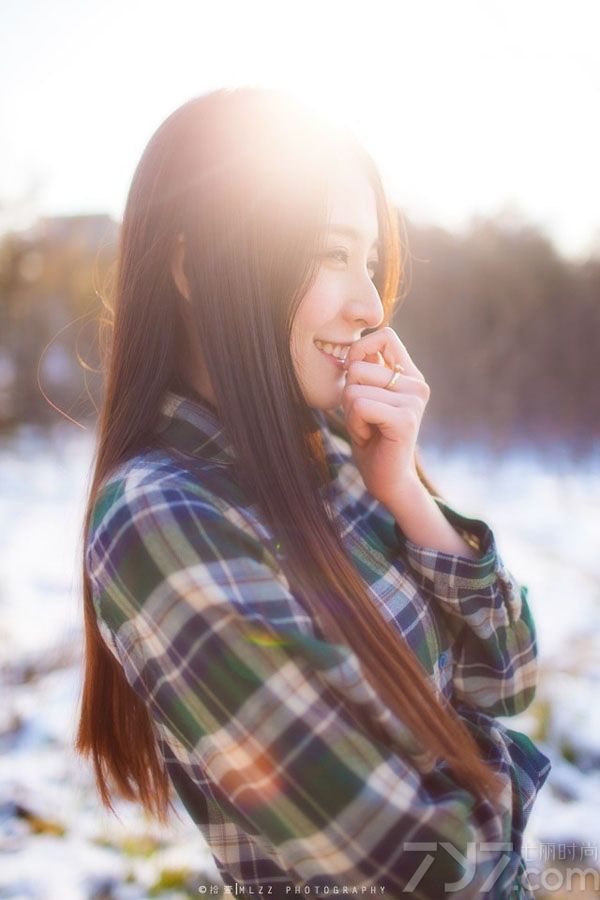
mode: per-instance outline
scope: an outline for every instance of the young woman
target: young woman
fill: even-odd
[[[536,634],[525,591],[505,568],[488,524],[462,515],[439,497],[418,464],[416,443],[430,388],[389,321],[402,279],[399,226],[374,163],[350,133],[329,123],[284,92],[236,87],[193,98],[170,115],[153,135],[135,171],[122,224],[108,366],[85,529],[84,592],[86,663],[76,750],[93,760],[101,800],[111,809],[111,793],[138,801],[163,823],[177,795],[203,834],[227,886],[277,897],[345,892],[426,898],[530,896],[521,849],[523,829],[551,765],[528,738],[495,719],[525,710],[536,692]]]

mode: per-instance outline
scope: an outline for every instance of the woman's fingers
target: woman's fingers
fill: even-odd
[[[403,407],[407,406],[416,409],[418,412],[423,410],[427,402],[425,398],[416,394],[399,392],[385,391],[381,389],[367,386],[355,386],[358,388],[353,391],[352,387],[347,390],[342,400],[344,411],[346,415],[358,400],[367,399],[384,403],[392,407]]]
[[[379,430],[383,436],[395,440],[400,440],[407,427],[411,430],[413,423],[417,429],[430,395],[430,388],[393,329],[387,326],[363,337],[350,347],[345,361],[346,379],[342,399],[347,428],[352,440],[361,447]],[[401,368],[392,386],[388,388],[393,372],[398,364]]]
[[[365,445],[378,430],[387,439],[401,442],[406,440],[406,430],[418,429],[422,411],[417,408],[416,403],[409,401],[398,407],[393,407],[374,398],[362,396],[357,398],[349,407],[345,414],[346,426],[352,440],[360,446]]]
[[[377,390],[386,389],[386,401],[393,402],[389,395],[396,393],[413,393],[428,400],[430,393],[429,385],[422,379],[411,375],[401,374],[397,377],[391,389],[387,388],[393,373],[385,366],[374,366],[372,363],[354,362],[347,372],[345,386],[345,392],[349,391],[353,385],[357,385],[373,387]],[[385,399],[382,397],[374,397],[374,399]]]
[[[350,385],[344,392],[342,403],[346,425],[350,435],[355,442],[360,443],[368,441],[374,432],[372,426],[378,424],[371,419],[365,417],[364,412],[373,409],[374,403],[376,411],[380,411],[382,406],[387,406],[390,410],[403,409],[416,416],[419,421],[422,416],[428,399],[415,393],[390,390],[364,385]]]
[[[377,353],[381,354],[385,366],[392,370],[397,363],[402,364],[405,374],[420,378],[422,376],[396,332],[390,326],[386,326],[362,337],[351,346],[346,357],[346,367],[351,363],[363,361],[368,357],[377,357]]]

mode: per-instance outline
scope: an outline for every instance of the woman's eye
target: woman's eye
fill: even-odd
[[[340,248],[329,251],[329,252],[325,254],[328,258],[339,258],[340,255],[344,257],[343,261],[347,263],[348,256],[348,252]]]
[[[325,253],[324,256],[328,258],[334,258],[341,261],[346,262],[348,261],[348,252],[342,248],[336,248]],[[372,279],[376,278],[380,268],[380,262],[373,262],[369,264],[369,277]]]

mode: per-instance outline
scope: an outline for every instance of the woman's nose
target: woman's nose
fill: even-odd
[[[382,302],[377,289],[375,285],[370,278],[366,278],[366,282],[362,281],[362,287],[355,288],[355,296],[359,292],[359,299],[353,299],[348,304],[348,315],[354,320],[359,320],[365,323],[365,328],[377,328],[382,322],[384,318],[384,310]]]

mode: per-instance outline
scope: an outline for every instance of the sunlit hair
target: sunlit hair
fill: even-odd
[[[256,503],[285,549],[285,572],[332,641],[348,645],[355,651],[373,688],[425,748],[446,761],[459,783],[478,796],[495,802],[500,785],[461,719],[433,686],[431,679],[398,630],[383,619],[343,544],[318,490],[329,474],[316,422],[303,396],[291,359],[291,330],[295,312],[318,272],[322,230],[328,219],[329,186],[341,159],[357,160],[375,192],[381,245],[379,270],[375,280],[388,324],[401,287],[403,263],[398,221],[373,160],[351,133],[329,123],[285,92],[249,87],[221,89],[193,99],[176,109],[153,134],[134,173],[121,226],[114,291],[110,301],[110,337],[92,483],[83,527],[86,544],[92,507],[100,484],[120,463],[158,444],[154,428],[166,389],[195,397],[191,374],[202,359],[215,393],[219,416],[235,451],[237,475],[251,502]],[[110,809],[112,792],[142,803],[147,812],[165,823],[172,800],[169,781],[156,744],[149,709],[134,690],[100,636],[84,562],[85,665],[76,751],[92,758],[101,801]],[[185,244],[184,271],[191,290],[189,302],[180,294],[173,279],[171,262],[181,233]],[[390,735],[371,717],[355,723],[376,740],[391,744]],[[418,476],[433,491],[416,457]]]

